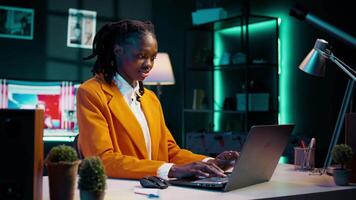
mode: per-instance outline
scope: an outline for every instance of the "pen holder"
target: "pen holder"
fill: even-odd
[[[315,148],[310,149],[308,148],[294,147],[294,162],[295,170],[301,170],[303,171],[310,170],[314,169],[315,163]]]

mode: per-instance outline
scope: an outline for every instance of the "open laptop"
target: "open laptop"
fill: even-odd
[[[194,187],[198,187],[208,189],[219,189],[225,191],[229,191],[240,188],[260,183],[269,181],[279,161],[279,159],[287,145],[289,137],[295,125],[291,124],[286,125],[270,125],[252,126],[241,151],[239,159],[236,162],[231,174],[224,178],[216,177],[197,179],[181,179],[171,180],[169,184],[173,185]]]

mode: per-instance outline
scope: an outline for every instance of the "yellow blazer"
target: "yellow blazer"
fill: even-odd
[[[152,91],[145,89],[145,92],[141,99],[141,106],[147,120],[151,136],[152,154],[152,160],[148,160],[148,157],[143,134],[140,124],[130,109],[123,96],[115,84],[110,85],[104,82],[102,76],[96,76],[81,85],[78,90],[77,97],[77,115],[79,130],[79,136],[78,140],[80,149],[84,156],[99,156],[102,160],[108,177],[138,179],[148,175],[150,176],[157,175],[157,171],[160,166],[167,162],[178,164],[183,164],[195,161],[200,161],[207,157],[195,154],[191,152],[180,148],[175,141],[165,124],[163,113],[159,100]]]

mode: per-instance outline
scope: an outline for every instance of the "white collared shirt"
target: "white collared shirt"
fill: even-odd
[[[139,84],[137,82],[136,87],[133,88],[121,75],[117,74],[114,78],[114,80],[117,86],[124,97],[124,98],[126,102],[129,106],[132,112],[136,118],[140,125],[142,130],[145,141],[148,158],[149,159],[151,160],[151,138],[149,129],[147,121],[145,116],[141,108],[141,105],[139,101],[137,101],[136,95],[138,92],[139,88]]]
[[[150,160],[152,159],[151,140],[150,132],[146,118],[141,108],[141,105],[139,101],[137,101],[136,96],[138,92],[139,88],[139,84],[137,82],[136,87],[133,88],[122,76],[117,73],[115,77],[114,76],[114,81],[122,95],[123,95],[125,100],[139,123],[141,127],[145,141],[148,158]],[[158,169],[157,174],[160,178],[168,179],[168,175],[169,171],[173,164],[174,163],[165,163]]]

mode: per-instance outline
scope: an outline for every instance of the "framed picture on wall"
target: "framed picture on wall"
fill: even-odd
[[[2,6],[0,6],[0,37],[8,38],[33,40],[34,20],[34,9],[16,7]]]
[[[67,44],[68,47],[86,48],[91,49],[93,40],[96,30],[96,12],[94,11],[82,10],[74,9],[70,8],[69,11],[68,21]]]

